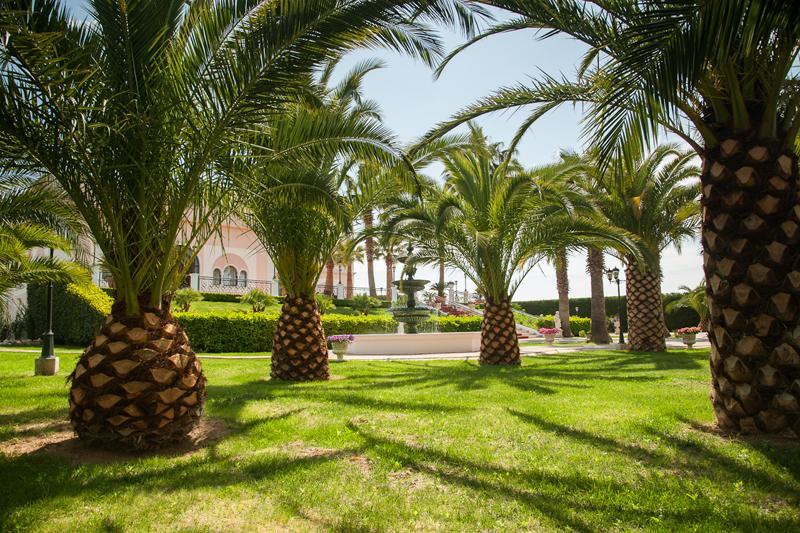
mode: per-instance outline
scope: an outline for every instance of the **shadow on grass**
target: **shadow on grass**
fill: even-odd
[[[688,473],[694,478],[710,477],[715,478],[725,478],[730,481],[746,479],[758,484],[761,489],[779,495],[792,501],[796,504],[800,504],[800,498],[797,484],[757,469],[745,461],[740,461],[722,453],[700,439],[672,434],[647,426],[642,428],[643,432],[672,448],[670,452],[645,448],[640,444],[620,441],[615,439],[547,420],[539,416],[509,409],[508,412],[521,420],[538,428],[606,452],[616,453],[644,463],[649,467],[658,468],[684,476]],[[800,458],[798,458],[797,449],[785,448],[781,450],[771,446],[764,447],[743,442],[742,444],[769,454],[772,462],[789,473],[797,480],[800,473]]]

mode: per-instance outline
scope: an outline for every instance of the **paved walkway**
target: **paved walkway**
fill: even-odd
[[[601,350],[619,350],[625,348],[617,343],[601,345],[572,342],[565,342],[552,345],[538,344],[522,344],[520,348],[522,356],[551,355]],[[448,353],[413,355],[372,355],[344,356],[344,361],[371,360],[476,360],[480,357],[478,352],[466,352],[462,353]],[[202,359],[221,359],[264,360],[271,358],[265,355],[234,356],[207,354],[197,355]],[[2,346],[0,352],[12,352],[37,354],[41,353],[41,348]],[[686,349],[681,340],[671,338],[666,340],[669,349]],[[707,348],[711,345],[706,338],[699,338],[694,348],[699,349]],[[81,350],[71,349],[57,350],[58,354],[81,354]],[[331,351],[331,361],[336,361],[336,355]]]

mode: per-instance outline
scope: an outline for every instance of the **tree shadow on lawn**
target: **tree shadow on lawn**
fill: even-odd
[[[651,509],[636,502],[628,503],[631,495],[643,489],[641,480],[631,484],[605,478],[594,478],[580,474],[565,474],[543,469],[510,469],[482,461],[478,462],[426,446],[413,445],[399,440],[379,435],[351,422],[348,426],[364,440],[366,449],[390,458],[405,466],[448,483],[477,491],[476,501],[499,497],[513,500],[526,507],[536,509],[551,520],[558,528],[582,531],[596,531],[600,527],[597,520],[615,520],[615,526],[638,528],[652,526],[651,519],[656,516],[670,521],[674,527],[708,520],[708,508],[696,504],[687,498],[687,504],[680,510]],[[745,531],[752,526],[752,516],[733,510],[726,510],[725,521],[727,527],[739,527]],[[656,485],[647,488],[646,492],[659,492],[658,482],[647,480],[645,484]]]
[[[667,433],[649,426],[642,427],[644,433],[669,446],[674,453],[666,453],[657,449],[648,449],[637,443],[625,442],[548,420],[537,415],[525,413],[509,408],[508,412],[527,423],[557,435],[604,451],[626,456],[646,464],[650,467],[662,469],[672,474],[683,477],[687,474],[696,479],[714,477],[729,482],[746,479],[756,482],[761,489],[792,501],[797,505],[800,501],[798,494],[798,486],[771,474],[756,469],[744,462],[738,461],[721,453],[714,448],[689,434],[683,436]],[[790,473],[797,479],[800,472],[800,460],[797,456],[797,449],[785,448],[780,452],[771,446],[773,462]],[[760,447],[740,441],[745,446],[766,451]]]

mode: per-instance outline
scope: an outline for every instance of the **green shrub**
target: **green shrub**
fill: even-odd
[[[442,316],[438,317],[434,317],[424,326],[424,331],[455,332],[459,332],[480,331],[481,327],[482,317],[478,316]],[[435,323],[436,328],[432,327]]]
[[[81,285],[75,284],[55,285],[53,293],[53,328],[56,342],[61,344],[80,345],[89,344],[103,323],[106,316],[110,314],[113,301],[104,291],[92,284]],[[29,285],[27,290],[28,298],[28,336],[33,339],[40,338],[46,329],[47,286],[37,285]]]
[[[273,338],[279,314],[270,312],[253,314],[231,312],[233,313],[176,313],[176,317],[185,331],[192,347],[195,351],[212,353],[223,352],[263,352],[272,350]],[[397,329],[397,324],[390,315],[356,316],[329,314],[322,317],[323,325],[326,335],[380,333],[394,333]]]
[[[359,295],[352,298],[350,307],[354,310],[364,315],[368,315],[372,309],[381,307],[381,301],[364,294],[363,295]]]
[[[189,311],[192,303],[203,300],[203,297],[201,293],[189,287],[177,290],[174,294],[172,300],[172,304],[176,306],[176,309],[183,312]]]
[[[203,300],[209,302],[240,302],[240,296],[235,294],[218,293],[202,292]]]
[[[319,309],[319,313],[323,315],[333,310],[337,307],[332,297],[321,293],[316,293],[315,298]]]
[[[251,308],[254,313],[263,312],[268,307],[276,305],[277,299],[272,296],[265,291],[257,288],[249,291],[240,298],[240,302],[251,306]]]
[[[574,316],[576,317],[570,316],[570,327],[573,333],[583,331],[583,332],[591,330],[591,318],[586,317]],[[582,336],[586,337],[585,332]]]

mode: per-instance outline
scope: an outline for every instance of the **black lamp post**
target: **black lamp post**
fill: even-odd
[[[35,362],[35,375],[54,375],[58,373],[59,367],[59,359],[55,356],[54,351],[53,314],[53,283],[49,281],[47,292],[47,330],[42,336],[42,349],[41,356]],[[49,255],[52,260],[55,252],[51,247]]]
[[[42,339],[43,343],[41,355],[41,358],[55,358],[54,349],[53,314],[53,283],[49,281],[47,291],[47,332],[43,334]],[[50,247],[49,254],[51,261],[54,256],[54,250]]]
[[[621,291],[620,286],[622,281],[619,276],[620,272],[619,267],[614,267],[616,268],[606,270],[606,274],[609,281],[617,284],[618,302],[618,312],[620,324],[619,329],[619,343],[623,344],[625,343],[623,331],[623,323],[621,299]]]

